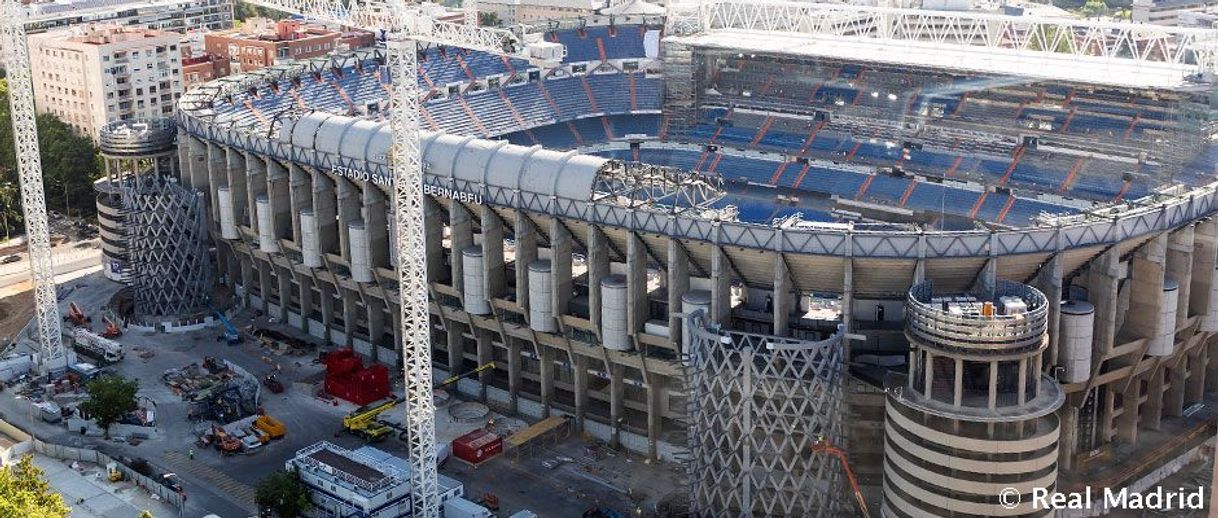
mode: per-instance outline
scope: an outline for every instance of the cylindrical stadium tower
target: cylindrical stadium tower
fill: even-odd
[[[1048,345],[1048,303],[1044,294],[1028,285],[1003,281],[980,293],[936,294],[930,281],[912,286],[907,295],[905,333],[911,345],[909,375],[887,379],[883,503],[884,517],[941,516],[1047,516],[1051,511],[1034,509],[1031,494],[1037,487],[1053,491],[1057,477],[1059,421],[1055,411],[1064,403],[1064,394],[1058,383],[1042,375],[1042,357]]]
[[[93,183],[97,196],[97,208],[100,233],[103,245],[104,274],[113,281],[126,282],[129,277],[129,260],[126,235],[127,217],[123,208],[122,184],[129,181],[138,183],[144,177],[165,175],[176,176],[178,165],[175,155],[176,149],[176,127],[171,119],[155,119],[151,120],[115,121],[101,127],[99,147],[104,160],[105,176]]]

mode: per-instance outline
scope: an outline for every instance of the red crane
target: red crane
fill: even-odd
[[[825,439],[821,436],[811,447],[812,453],[823,453],[835,457],[841,462],[862,516],[865,518],[870,518],[868,507],[859,489],[856,479],[848,461],[847,456],[845,451],[832,445]]]

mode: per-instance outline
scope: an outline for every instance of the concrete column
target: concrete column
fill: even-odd
[[[527,312],[530,303],[529,298],[528,265],[538,258],[537,233],[535,226],[524,212],[518,211],[515,215],[514,227],[515,245],[515,263],[514,267],[515,283],[515,295],[518,304]]]
[[[1178,303],[1174,330],[1182,327],[1190,315],[1191,287],[1192,281],[1194,242],[1194,228],[1189,225],[1169,234],[1166,255],[1166,274],[1180,284],[1177,291]]]
[[[247,184],[247,173],[246,162],[244,153],[235,149],[230,148],[226,149],[226,159],[227,181],[232,195],[234,215],[234,220],[238,226],[250,227],[250,206],[246,202],[249,190]]]
[[[962,406],[963,390],[963,360],[959,358],[954,360],[953,373],[953,397],[954,405],[958,406]]]
[[[370,245],[370,264],[374,267],[392,269],[389,260],[389,247],[391,243],[389,236],[389,219],[393,217],[386,195],[375,183],[365,182],[362,186],[362,201],[360,211],[360,217],[364,222]]]
[[[1059,448],[1059,470],[1072,470],[1074,452],[1077,448],[1078,436],[1078,419],[1079,409],[1076,405],[1066,404],[1061,407],[1058,412],[1060,420],[1060,437],[1058,442]]]
[[[1139,376],[1131,380],[1128,387],[1122,395],[1123,405],[1123,410],[1120,416],[1116,418],[1114,425],[1116,428],[1116,436],[1118,440],[1130,443],[1136,442],[1138,433],[1139,401],[1139,386],[1140,388]]]
[[[461,333],[461,327],[464,325],[453,321],[446,322],[447,334],[448,364],[450,375],[456,375],[462,372],[463,368],[464,360],[463,354],[464,350],[464,339]]]
[[[551,414],[551,408],[554,392],[554,350],[547,346],[539,344],[540,353],[541,355],[540,362],[541,402],[543,408],[542,417],[549,417]]]
[[[642,331],[649,315],[649,302],[647,298],[648,289],[647,284],[647,257],[645,245],[637,234],[629,233],[627,237],[626,257],[627,287],[627,328],[632,335]]]
[[[1114,345],[1118,306],[1118,290],[1121,277],[1120,264],[1120,250],[1114,247],[1101,254],[1090,263],[1086,278],[1089,300],[1095,307],[1093,343],[1093,375],[1101,360],[1111,351]]]
[[[843,269],[842,314],[842,325],[845,332],[849,333],[853,331],[853,305],[854,301],[853,278],[853,259],[847,259],[843,261]],[[842,340],[846,347],[846,354],[845,358],[850,358],[849,353],[851,346],[851,340]]]
[[[1147,375],[1147,399],[1143,406],[1143,411],[1138,422],[1142,427],[1153,430],[1159,430],[1164,409],[1164,383],[1167,378],[1166,367],[1161,367]],[[1134,395],[1138,394],[1135,388]],[[1134,387],[1138,386],[1135,381]]]
[[[610,416],[612,432],[610,443],[611,447],[616,448],[620,447],[621,420],[624,418],[624,366],[615,363],[609,365],[610,383]]]
[[[339,236],[337,220],[338,215],[337,196],[334,181],[321,172],[314,172],[312,176],[313,180],[312,184],[313,208],[319,232],[318,237],[319,249],[323,255],[327,253],[333,253],[339,251]]]
[[[712,247],[711,254],[712,283],[711,296],[711,309],[708,318],[711,322],[724,323],[730,319],[731,313],[731,268],[729,259],[721,247],[716,245]]]
[[[489,331],[485,329],[473,326],[472,330],[475,337],[476,345],[477,362],[479,366],[487,364],[493,360],[493,334]],[[490,385],[494,369],[488,369],[478,373],[478,379],[480,387],[479,398],[484,404],[487,400],[487,387]]]
[[[357,310],[357,303],[356,294],[340,288],[338,292],[341,301],[343,320],[343,331],[345,338],[344,344],[349,347],[353,347],[354,335],[357,329],[357,322],[358,316],[361,312]]]
[[[443,210],[439,203],[429,197],[425,197],[423,205],[424,210],[426,261],[427,278],[431,282],[441,282],[445,280],[446,270],[443,263]],[[395,233],[396,225],[391,214],[389,223],[391,230],[389,240],[391,248],[397,245],[397,238]],[[396,258],[396,249],[389,252],[391,258]]]
[[[595,328],[600,329],[601,301],[601,279],[609,275],[610,270],[609,263],[609,252],[608,239],[600,229],[593,225],[589,225],[588,236],[587,271],[588,275],[589,307],[590,321]]]
[[[483,274],[485,294],[488,300],[503,296],[506,290],[504,248],[504,238],[505,232],[502,220],[492,207],[482,205],[481,210],[481,225],[483,240]]]
[[[334,325],[334,297],[335,289],[331,284],[324,282],[318,282],[321,294],[319,306],[322,318],[322,323],[325,329],[324,334],[327,340],[334,342],[332,332]]]
[[[1049,339],[1048,360],[1045,364],[1037,367],[1042,368],[1058,365],[1059,346],[1058,335],[1061,301],[1063,297],[1062,269],[1060,255],[1054,255],[1040,268],[1033,285],[1044,293],[1048,301],[1049,308],[1048,317],[1048,335]]]
[[[277,239],[292,238],[292,207],[290,175],[285,167],[277,161],[269,158],[264,158],[267,170],[267,191],[272,217],[273,228],[271,233]]]
[[[669,314],[668,318],[670,342],[679,352],[681,344],[682,328],[684,322],[677,315],[681,313],[682,307],[681,298],[689,289],[690,282],[689,265],[689,258],[685,249],[677,239],[669,238],[667,256],[668,263],[667,274],[667,290]]]
[[[247,152],[241,152],[242,160],[245,167],[246,194],[244,198],[234,198],[234,204],[240,203],[244,205],[243,211],[246,216],[245,225],[253,229],[256,236],[259,227],[256,215],[256,200],[258,196],[266,194],[267,184],[267,171],[265,159]]]
[[[1194,247],[1192,259],[1192,271],[1190,277],[1190,282],[1188,314],[1201,316],[1204,321],[1210,310],[1210,296],[1213,285],[1214,276],[1218,263],[1218,220],[1212,219],[1197,223],[1194,230]]]
[[[773,291],[773,334],[777,336],[789,336],[789,323],[791,299],[791,277],[783,254],[780,252],[775,254],[774,260]]]
[[[1204,343],[1194,349],[1187,362],[1190,373],[1186,384],[1184,406],[1186,407],[1203,401],[1207,379],[1208,349]]]
[[[280,312],[274,316],[284,325],[288,325],[290,308],[292,301],[292,291],[293,287],[291,282],[292,276],[291,272],[277,266],[275,269],[278,286]]]
[[[349,229],[349,223],[361,219],[361,204],[363,200],[363,196],[361,188],[345,178],[335,179],[337,200],[337,231],[339,244],[338,249],[339,254],[350,266],[351,259]]]
[[[288,169],[289,179],[289,185],[291,229],[291,239],[298,247],[302,244],[299,214],[302,208],[312,208],[312,179],[310,174],[293,163],[289,163]]]
[[[309,330],[309,326],[308,322],[313,309],[314,300],[312,288],[313,282],[311,278],[305,275],[298,275],[299,290],[298,297],[300,302],[302,319],[300,328],[304,333],[308,334]]]
[[[657,445],[662,429],[663,397],[666,392],[665,390],[664,377],[652,374],[647,394],[648,398],[648,458],[652,460],[658,460],[658,450]]]
[[[206,193],[210,193],[208,182],[209,177],[207,164],[208,156],[207,146],[199,139],[192,137],[187,138],[188,146],[189,160],[188,164],[184,163],[183,171],[189,173],[189,180],[188,185],[192,188]]]
[[[239,281],[242,288],[241,304],[249,306],[251,301],[250,298],[251,291],[254,281],[253,277],[254,267],[251,260],[243,260],[238,255],[238,249],[230,244],[229,249],[232,255],[231,259],[236,266],[240,276]]]
[[[1131,271],[1129,309],[1125,316],[1124,324],[1126,329],[1130,331],[1136,336],[1150,339],[1159,335],[1162,324],[1160,309],[1162,305],[1167,235],[1160,234],[1144,244],[1133,257]],[[1097,310],[1097,322],[1099,321]]]
[[[508,412],[514,414],[519,413],[519,396],[522,380],[521,371],[522,361],[522,345],[520,340],[512,337],[507,337],[508,355],[508,364],[509,390],[510,400]]]
[[[472,220],[470,214],[463,204],[455,200],[449,200],[450,241],[451,245],[450,253],[451,271],[451,285],[460,293],[464,293],[462,251],[473,244]]]
[[[372,343],[372,361],[384,361],[380,356],[380,351],[385,332],[385,302],[379,298],[369,297],[368,303],[366,309],[366,316],[370,342]]]
[[[212,143],[207,143],[207,172],[206,189],[209,212],[212,217],[213,227],[219,224],[219,213],[217,203],[217,192],[219,187],[228,184],[227,159],[224,149],[220,146]]]
[[[588,357],[576,353],[574,360],[573,371],[574,396],[575,400],[575,420],[576,430],[580,432],[584,431],[586,412],[588,405]]]
[[[553,307],[555,317],[558,318],[569,313],[569,302],[571,298],[573,289],[572,268],[572,236],[565,226],[558,220],[553,219],[550,226],[550,239],[553,258],[551,266]]]
[[[1185,395],[1187,384],[1187,372],[1188,360],[1195,355],[1190,353],[1181,357],[1178,363],[1164,373],[1164,380],[1170,382],[1170,386],[1163,395],[1162,409],[1165,416],[1181,416],[1185,405]]]
[[[261,308],[265,314],[270,314],[270,310],[272,287],[272,265],[266,262],[258,260],[255,261],[258,272],[258,285],[262,301]]]

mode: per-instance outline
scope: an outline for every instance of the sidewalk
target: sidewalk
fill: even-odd
[[[128,481],[112,483],[106,478],[105,467],[76,461],[76,470],[70,464],[35,452],[34,464],[43,469],[51,487],[62,495],[65,504],[72,508],[71,517],[76,518],[136,518],[142,510],[149,510],[157,518],[170,518],[178,516],[178,511],[167,503],[153,499],[152,495]]]

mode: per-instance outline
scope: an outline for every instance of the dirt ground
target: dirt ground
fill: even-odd
[[[13,339],[26,325],[34,317],[33,290],[27,290],[19,293],[0,299],[0,344],[6,343]]]

